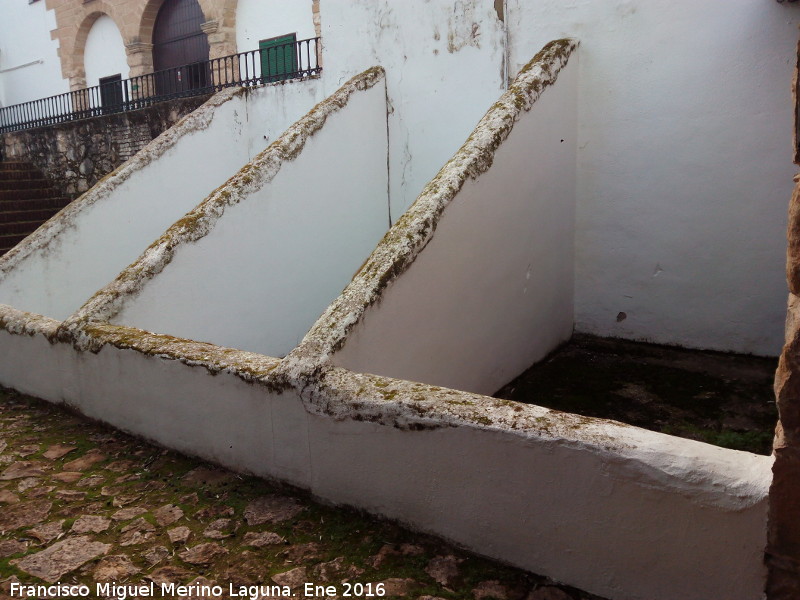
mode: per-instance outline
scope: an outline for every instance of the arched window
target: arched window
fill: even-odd
[[[153,55],[154,71],[165,71],[156,78],[156,89],[159,94],[172,94],[187,90],[207,87],[211,81],[207,63],[209,59],[209,44],[205,33],[200,28],[205,19],[198,0],[165,0],[157,15],[153,32]]]

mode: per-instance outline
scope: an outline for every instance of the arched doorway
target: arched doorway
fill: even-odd
[[[157,15],[153,31],[153,63],[155,72],[162,72],[156,76],[156,89],[158,94],[173,94],[188,90],[192,90],[209,86],[211,80],[207,62],[209,58],[209,46],[206,34],[200,29],[205,17],[197,0],[165,0]]]

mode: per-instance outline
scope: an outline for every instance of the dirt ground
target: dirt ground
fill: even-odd
[[[695,351],[666,346],[587,336],[575,336],[571,341],[497,392],[494,396],[588,416],[612,419],[652,430],[701,441],[720,446],[762,454],[770,454],[777,413],[772,387],[777,358],[773,359],[708,351]]]
[[[223,596],[196,593],[197,587],[173,598],[231,598],[229,585],[237,592],[236,598],[272,598],[274,590],[264,593],[251,586],[287,586],[296,597],[304,597],[304,583],[334,587],[308,597],[344,597],[349,590],[352,598],[388,598],[538,600],[600,600],[596,596],[472,555],[439,540],[347,508],[326,506],[313,501],[307,494],[256,478],[238,475],[147,443],[35,399],[0,389],[0,599],[11,598],[12,584],[86,584],[92,592],[90,598],[101,597],[96,584],[140,586],[167,583],[223,586]],[[16,593],[14,597],[45,597]],[[145,597],[133,592],[128,598]]]

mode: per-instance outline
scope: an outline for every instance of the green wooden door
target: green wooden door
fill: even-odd
[[[297,68],[296,34],[289,34],[265,40],[259,42],[261,65],[261,76],[264,82],[269,82],[283,80],[295,76]]]

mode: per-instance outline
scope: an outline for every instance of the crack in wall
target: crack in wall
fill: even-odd
[[[379,302],[383,291],[389,283],[404,272],[428,244],[445,209],[468,179],[476,179],[491,167],[494,153],[509,134],[520,115],[530,109],[545,89],[554,84],[560,71],[578,45],[576,41],[566,39],[550,42],[522,69],[515,82],[489,110],[461,148],[428,184],[414,203],[397,221],[384,237],[345,290],[330,306],[280,368],[289,378],[299,378],[303,373],[312,374],[329,367],[332,355],[343,346],[349,334],[372,304]]]

